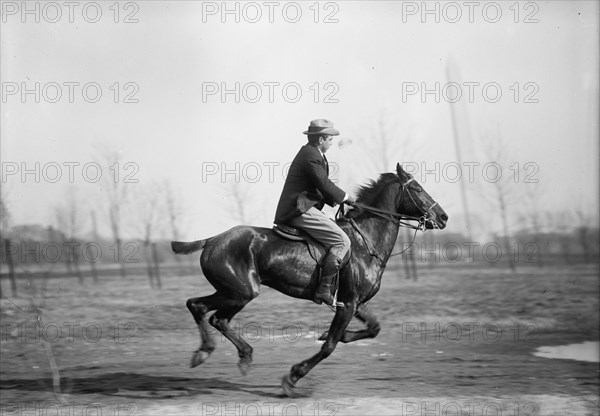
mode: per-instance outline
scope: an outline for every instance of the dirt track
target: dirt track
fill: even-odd
[[[282,296],[268,288],[233,320],[234,326],[254,346],[254,367],[247,378],[238,374],[236,349],[219,335],[216,351],[203,366],[190,370],[189,360],[198,343],[197,329],[185,305],[186,298],[212,293],[201,276],[165,276],[163,290],[149,290],[146,276],[106,277],[98,284],[78,285],[76,279],[58,278],[48,283],[45,301],[38,292],[35,298],[43,313],[39,327],[26,296],[2,302],[1,415],[75,414],[131,415],[135,414],[266,415],[296,414],[313,415],[380,414],[413,415],[495,415],[598,415],[599,364],[534,357],[531,353],[539,346],[598,340],[598,271],[592,267],[521,268],[516,275],[492,266],[482,269],[439,266],[422,270],[417,282],[402,279],[397,271],[387,270],[381,291],[368,305],[379,316],[383,329],[377,338],[339,346],[333,355],[297,384],[297,398],[281,397],[280,380],[293,364],[315,353],[321,344],[315,339],[326,328],[333,314],[328,308]],[[61,395],[54,394],[50,360],[53,355],[61,377]]]

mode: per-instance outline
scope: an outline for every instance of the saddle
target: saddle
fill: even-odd
[[[291,241],[303,242],[307,245],[310,256],[316,261],[317,265],[315,271],[320,281],[323,264],[323,260],[327,252],[324,246],[302,230],[283,224],[275,224],[272,229],[281,237]],[[337,273],[332,283],[332,287],[335,288],[333,296],[334,296],[333,303],[338,307],[344,307],[343,302],[337,302],[339,273]],[[341,263],[340,272],[348,263],[352,252],[349,249]]]
[[[321,267],[323,259],[327,253],[325,247],[320,243],[314,239],[307,233],[299,229],[283,224],[275,224],[272,229],[280,236],[291,241],[303,242],[307,245],[310,256],[314,259],[319,267]]]

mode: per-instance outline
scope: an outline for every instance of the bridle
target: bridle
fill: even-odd
[[[418,216],[410,216],[398,213],[393,211],[385,210],[357,202],[350,205],[354,207],[372,213],[375,215],[392,222],[400,227],[412,228],[412,229],[424,231],[426,230],[426,223],[429,219],[430,211],[439,204],[434,201],[432,205],[425,209],[420,206],[416,201],[408,185],[415,180],[414,179],[411,174],[410,177],[405,183],[401,184],[401,189],[400,200],[397,206],[402,206],[405,193],[414,205],[419,210],[422,215]],[[417,221],[419,225],[414,225],[404,221]]]
[[[409,179],[401,185],[400,201],[396,206],[401,207],[406,193],[414,205],[419,210],[422,215],[418,216],[410,216],[398,213],[393,211],[385,210],[357,202],[350,205],[358,209],[370,212],[395,224],[399,227],[403,227],[410,228],[415,230],[411,243],[407,248],[398,253],[390,254],[390,257],[404,253],[407,249],[411,247],[415,240],[417,231],[426,231],[426,224],[429,219],[430,211],[439,204],[434,201],[433,204],[426,209],[422,208],[415,200],[408,185],[414,181],[414,177],[409,174]],[[370,254],[378,258],[383,264],[383,260],[374,248],[372,244],[352,218],[344,218],[343,205],[342,203],[335,218],[340,219],[344,219],[348,220],[363,239],[368,249]],[[405,221],[407,221],[418,221],[417,226]]]

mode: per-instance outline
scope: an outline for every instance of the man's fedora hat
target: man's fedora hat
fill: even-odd
[[[310,135],[331,135],[335,136],[339,135],[339,131],[333,127],[333,122],[325,119],[317,119],[311,121],[308,130],[303,132],[303,134]]]

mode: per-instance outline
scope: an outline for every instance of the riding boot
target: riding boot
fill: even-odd
[[[323,262],[321,273],[320,285],[315,293],[313,300],[315,303],[320,304],[323,302],[332,307],[334,298],[331,293],[331,288],[333,281],[341,266],[342,260],[336,253],[330,251],[326,256]]]

